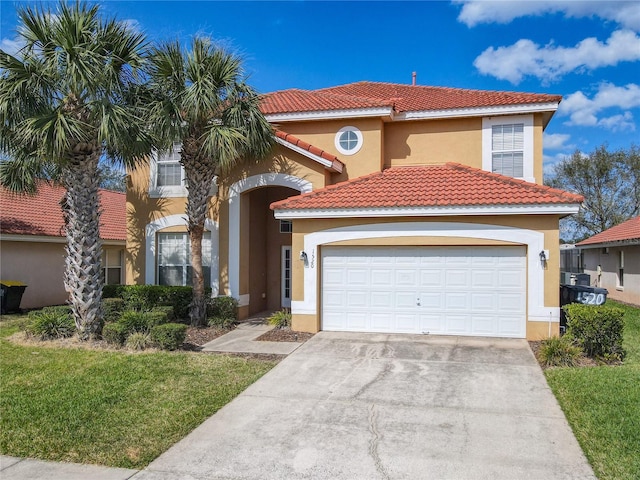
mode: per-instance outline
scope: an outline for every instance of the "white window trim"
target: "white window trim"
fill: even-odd
[[[157,283],[156,274],[156,254],[157,250],[156,237],[157,232],[166,228],[176,226],[186,226],[187,222],[186,217],[181,214],[175,214],[158,219],[146,225],[145,230],[145,284],[152,285]],[[212,296],[217,296],[219,293],[219,227],[218,223],[210,219],[205,219],[205,229],[211,232],[211,282]]]
[[[184,169],[181,165],[181,186],[157,186],[158,156],[158,151],[153,151],[151,156],[150,165],[149,196],[153,198],[187,197],[188,192],[186,186],[186,182]]]
[[[515,124],[524,124],[523,135],[524,139],[523,154],[523,177],[515,177],[535,184],[534,169],[534,140],[533,115],[515,115],[508,116],[482,117],[482,169],[487,171],[492,172],[492,127],[496,125]]]
[[[349,156],[353,155],[359,152],[362,147],[363,143],[363,136],[361,131],[357,128],[353,126],[346,126],[337,131],[334,140],[335,147],[339,152],[344,155]],[[352,149],[348,150],[343,148],[340,143],[340,136],[345,132],[352,132],[356,135],[357,141],[356,146]]]

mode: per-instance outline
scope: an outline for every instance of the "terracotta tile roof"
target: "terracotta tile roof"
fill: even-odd
[[[636,240],[640,242],[640,216],[628,220],[620,224],[595,235],[583,241],[576,244],[578,246],[585,246],[594,244],[598,244],[616,242],[623,242]]]
[[[392,107],[394,103],[389,100],[371,99],[371,98],[328,93],[319,93],[316,91],[309,91],[297,89],[290,89],[266,94],[261,101],[261,109],[264,115],[279,113],[323,111],[332,110],[343,110],[367,108]]]
[[[270,208],[281,210],[335,209],[402,207],[433,207],[513,205],[568,204],[582,203],[583,197],[564,191],[496,174],[456,163],[448,163],[443,165],[413,166],[396,167],[323,188],[306,194],[292,197],[272,204]]]
[[[310,144],[292,135],[280,130],[275,130],[276,137],[292,145],[307,151],[332,163],[331,169],[337,172],[342,172],[344,165],[336,156]]]
[[[40,182],[38,192],[33,196],[13,193],[4,188],[0,187],[0,232],[5,234],[64,237],[64,222],[60,202],[65,193],[65,189],[58,185],[53,185],[46,182]],[[106,240],[126,240],[126,195],[123,193],[105,190],[99,191],[102,210],[100,233],[102,238]]]
[[[560,103],[562,96],[556,95],[501,91],[490,91],[428,86],[410,85],[363,81],[345,85],[310,91],[294,89],[271,93],[264,96],[261,107],[265,114],[322,111],[393,106],[396,112],[407,112],[481,107],[521,105],[543,103]]]

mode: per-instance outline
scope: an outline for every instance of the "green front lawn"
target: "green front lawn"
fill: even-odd
[[[133,468],[142,468],[231,400],[276,364],[272,362],[197,353],[134,353],[14,345],[4,338],[17,331],[18,316],[5,316],[0,327],[0,453],[15,456]]]
[[[586,368],[557,368],[545,370],[545,374],[548,382],[559,402],[584,452],[600,480],[611,479],[619,480],[640,478],[640,309],[608,301],[607,304],[614,304],[625,310],[625,324],[624,347],[628,353],[623,366],[605,366]]]

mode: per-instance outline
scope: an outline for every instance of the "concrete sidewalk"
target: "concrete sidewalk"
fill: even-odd
[[[5,480],[102,480],[127,480],[133,477],[139,471],[129,469],[105,467],[101,466],[56,462],[51,462],[33,459],[25,459],[2,455],[0,458],[0,479]]]

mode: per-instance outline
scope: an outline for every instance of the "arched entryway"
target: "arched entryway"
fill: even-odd
[[[290,306],[291,292],[291,263],[293,255],[291,249],[291,224],[276,220],[270,208],[270,204],[279,200],[310,191],[312,187],[308,181],[289,175],[273,173],[253,176],[231,186],[229,202],[229,286],[230,294],[239,300],[241,317],[268,310],[275,310]]]

